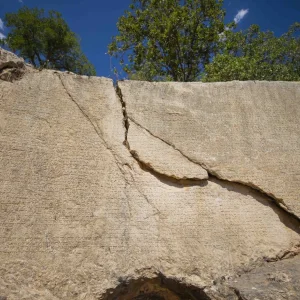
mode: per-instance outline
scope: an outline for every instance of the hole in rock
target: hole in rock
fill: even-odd
[[[146,278],[142,278],[135,280],[125,281],[120,284],[114,289],[109,290],[104,297],[100,299],[107,300],[210,300],[211,298],[207,296],[205,292],[201,289],[197,287],[191,285],[187,285],[176,280],[167,278],[162,275],[152,279]]]

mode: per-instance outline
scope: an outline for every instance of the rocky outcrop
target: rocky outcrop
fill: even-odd
[[[12,82],[19,79],[24,75],[25,71],[25,64],[24,59],[20,58],[14,54],[1,48],[0,49],[0,80],[3,80]]]
[[[299,230],[297,175],[299,154],[299,134],[296,117],[299,112],[299,83],[249,83],[200,84],[120,82],[116,92],[111,79],[81,76],[49,70],[40,71],[26,68],[23,77],[15,82],[0,81],[0,214],[1,223],[0,246],[0,298],[18,299],[157,299],[256,299],[251,286],[260,291],[263,284],[255,274],[264,274],[274,265],[291,279],[286,285],[276,285],[278,293],[289,290],[288,299],[293,299],[293,292],[300,288],[296,274],[300,270],[297,263],[292,268],[285,264],[298,260]],[[252,126],[257,121],[255,127],[240,127],[244,118]],[[251,113],[247,115],[243,106],[247,105]],[[270,106],[271,97],[276,108]]]

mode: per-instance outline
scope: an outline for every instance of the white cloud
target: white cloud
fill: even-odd
[[[4,24],[1,18],[0,19],[0,30],[3,31],[4,31]],[[0,40],[4,39],[7,37],[2,33],[0,31]]]
[[[0,40],[7,38],[6,37],[4,34],[0,32]]]
[[[0,30],[4,30],[4,24],[1,18],[0,19]]]
[[[20,4],[21,2],[23,5],[23,0],[18,0]]]
[[[249,9],[241,9],[241,11],[240,9],[234,18],[234,21],[236,24],[240,22],[245,16],[249,11]]]

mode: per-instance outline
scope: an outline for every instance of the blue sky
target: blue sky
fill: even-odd
[[[82,49],[89,59],[95,65],[98,76],[102,76],[109,77],[113,76],[111,68],[117,62],[110,62],[109,56],[105,54],[107,51],[107,46],[110,42],[112,36],[117,34],[116,22],[131,2],[131,0],[0,0],[0,18],[3,19],[5,13],[17,11],[23,5],[42,8],[48,10],[52,9],[61,12],[63,16],[73,31],[77,33],[81,38]],[[276,35],[280,35],[285,32],[292,23],[296,22],[300,22],[300,0],[224,0],[224,7],[226,10],[226,21],[230,22],[235,19],[239,20],[238,29],[244,29],[248,27],[252,24],[259,24],[264,31],[268,29],[274,31]],[[3,27],[0,19],[0,34],[7,34],[7,29]]]

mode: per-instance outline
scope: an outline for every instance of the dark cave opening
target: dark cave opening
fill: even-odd
[[[141,278],[134,280],[124,281],[119,284],[115,289],[108,290],[107,293],[100,299],[107,300],[210,300],[211,298],[207,296],[205,292],[198,287],[192,285],[188,285],[179,281],[175,279],[167,278],[161,274],[154,278]]]

